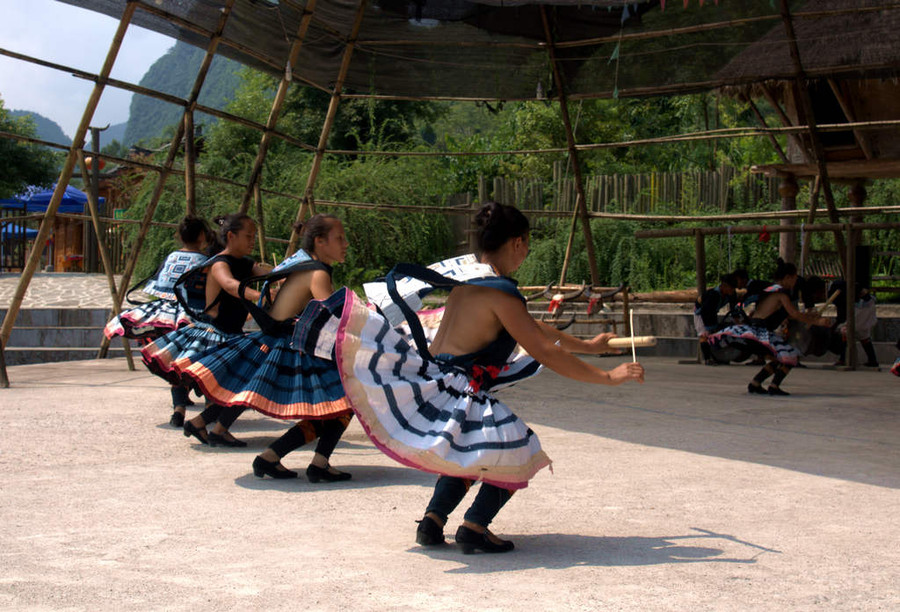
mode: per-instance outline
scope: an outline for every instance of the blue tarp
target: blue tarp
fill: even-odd
[[[38,229],[24,228],[19,225],[11,223],[4,223],[0,222],[0,236],[5,240],[20,239],[23,235],[27,239],[32,239],[36,237],[38,233]]]
[[[55,184],[49,189],[42,189],[35,187],[29,187],[26,192],[13,198],[0,200],[0,207],[10,209],[21,209],[24,204],[26,212],[45,212],[53,195]],[[83,213],[87,198],[85,193],[69,185],[66,190],[58,210],[59,213]],[[105,199],[100,197],[100,204],[104,203]]]

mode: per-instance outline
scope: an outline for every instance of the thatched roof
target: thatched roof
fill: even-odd
[[[793,23],[803,71],[811,78],[857,79],[879,77],[893,77],[900,74],[900,3],[880,0],[856,0],[851,3],[843,0],[808,0],[795,13]],[[784,23],[773,23],[767,33],[740,53],[716,74],[716,78],[747,93],[755,93],[751,85],[769,80],[770,90],[777,91],[796,75],[795,63],[791,57]],[[845,12],[849,4],[853,4],[854,12]]]
[[[765,70],[770,57],[786,57],[778,3],[750,0],[682,0],[625,2],[621,0],[511,0],[367,0],[344,88],[353,92],[398,97],[443,97],[485,99],[534,99],[554,94],[542,15],[546,12],[572,97],[632,96],[707,90],[723,84],[789,75],[786,59]],[[248,65],[282,76],[291,44],[298,34],[305,9],[312,16],[298,61],[291,69],[294,80],[330,91],[338,74],[359,4],[358,0],[236,0],[217,52]],[[797,2],[788,2],[797,16],[798,31],[806,33],[802,6],[839,5],[848,13],[834,19],[855,23],[852,37],[829,25],[826,40],[817,36],[803,43],[812,60],[827,57],[827,61],[811,64],[810,69],[850,73],[881,71],[896,64],[895,22],[900,10],[854,15],[858,2]],[[139,0],[133,23],[205,48],[220,19],[226,0]],[[122,16],[127,0],[61,0],[115,17]],[[885,0],[883,4],[900,9],[900,3]],[[819,22],[813,21],[815,33],[821,34]],[[734,57],[750,58],[736,63]]]

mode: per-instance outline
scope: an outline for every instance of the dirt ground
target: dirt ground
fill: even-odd
[[[123,359],[10,367],[11,389],[0,389],[0,608],[14,610],[515,610],[524,607],[542,610],[900,610],[900,380],[887,372],[798,369],[783,383],[791,398],[747,395],[746,384],[756,370],[745,366],[706,367],[649,357],[646,384],[612,388],[584,386],[547,372],[500,395],[535,429],[554,464],[513,497],[492,526],[495,532],[516,542],[514,553],[464,556],[454,544],[437,551],[416,546],[414,535],[435,477],[397,465],[374,448],[354,421],[332,459],[335,465],[354,474],[350,482],[327,484],[254,478],[250,466],[253,457],[290,424],[245,412],[232,431],[250,447],[234,450],[205,448],[168,426],[169,396],[166,384],[143,370],[129,373]],[[286,466],[304,471],[312,452],[304,449],[285,457]],[[463,508],[450,518],[446,531],[452,538]],[[622,357],[599,360],[601,367],[613,367]]]

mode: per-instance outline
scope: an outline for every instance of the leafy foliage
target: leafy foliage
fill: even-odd
[[[22,192],[28,185],[49,186],[56,177],[60,156],[43,146],[24,143],[9,139],[0,139],[0,198],[10,197]],[[4,108],[3,101],[0,97],[0,130],[24,136],[37,137],[37,126],[31,114],[16,117]]]

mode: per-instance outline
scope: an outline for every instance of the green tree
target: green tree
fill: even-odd
[[[23,143],[10,139],[0,139],[0,166],[3,170],[0,174],[0,197],[9,197],[22,192],[27,185],[49,186],[56,177],[59,156],[43,146]],[[28,137],[36,137],[36,126],[31,116],[12,117],[4,106],[3,99],[0,97],[0,130]]]

